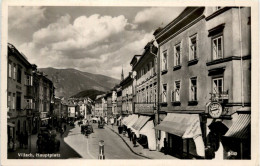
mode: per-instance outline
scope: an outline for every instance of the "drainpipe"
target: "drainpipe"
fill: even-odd
[[[242,42],[241,27],[241,13],[240,8],[242,7],[239,7],[239,12],[238,10],[239,18],[239,34],[240,50],[240,55],[241,61],[240,59],[241,73],[241,99],[242,107],[244,107],[244,100],[243,85],[243,66],[242,51]]]

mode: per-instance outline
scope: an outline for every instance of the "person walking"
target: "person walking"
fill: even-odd
[[[66,132],[66,123],[64,126],[64,132]]]
[[[167,140],[168,139],[164,138],[164,154],[167,155],[168,151],[168,147]]]
[[[131,134],[133,135],[133,142],[135,148],[136,146],[136,135],[135,134]]]

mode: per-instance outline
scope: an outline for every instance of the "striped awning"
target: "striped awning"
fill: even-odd
[[[132,115],[132,117],[126,124],[127,128],[131,128],[134,123],[138,120],[138,115],[134,115],[136,114]]]
[[[153,128],[155,129],[165,131],[165,132],[173,134],[183,138],[192,138],[197,135],[199,135],[201,134],[200,123],[199,115],[197,114],[182,114],[172,113],[168,113],[167,115],[161,123],[155,127]]]
[[[234,138],[245,139],[249,137],[250,136],[251,120],[251,115],[249,114],[239,114],[237,119],[232,125],[224,136],[225,137],[230,137]]]
[[[140,116],[136,122],[132,125],[132,129],[133,128],[138,131],[141,129],[150,118],[149,116]]]
[[[122,122],[125,126],[127,122],[131,119],[132,115],[128,115],[130,116],[124,118],[122,121]]]

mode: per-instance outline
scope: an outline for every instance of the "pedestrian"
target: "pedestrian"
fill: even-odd
[[[28,132],[26,131],[24,135],[24,148],[27,149],[28,147]]]
[[[61,127],[60,136],[61,138],[63,134],[64,133],[64,129],[62,128]]]
[[[135,134],[131,134],[133,135],[133,142],[135,148],[136,146],[136,135]]]
[[[168,139],[164,138],[164,154],[167,155],[168,151],[168,147],[167,140]]]
[[[66,123],[64,126],[64,132],[66,132]]]
[[[43,152],[42,151],[42,143],[43,145],[42,136],[40,135],[38,135],[38,138],[36,144],[36,148],[37,148],[39,153]]]

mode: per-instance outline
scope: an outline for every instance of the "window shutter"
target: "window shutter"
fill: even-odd
[[[199,50],[198,46],[199,40],[199,35],[197,33],[196,38],[196,57],[193,57],[197,59],[199,58]]]
[[[33,76],[30,76],[30,85],[33,86]]]

